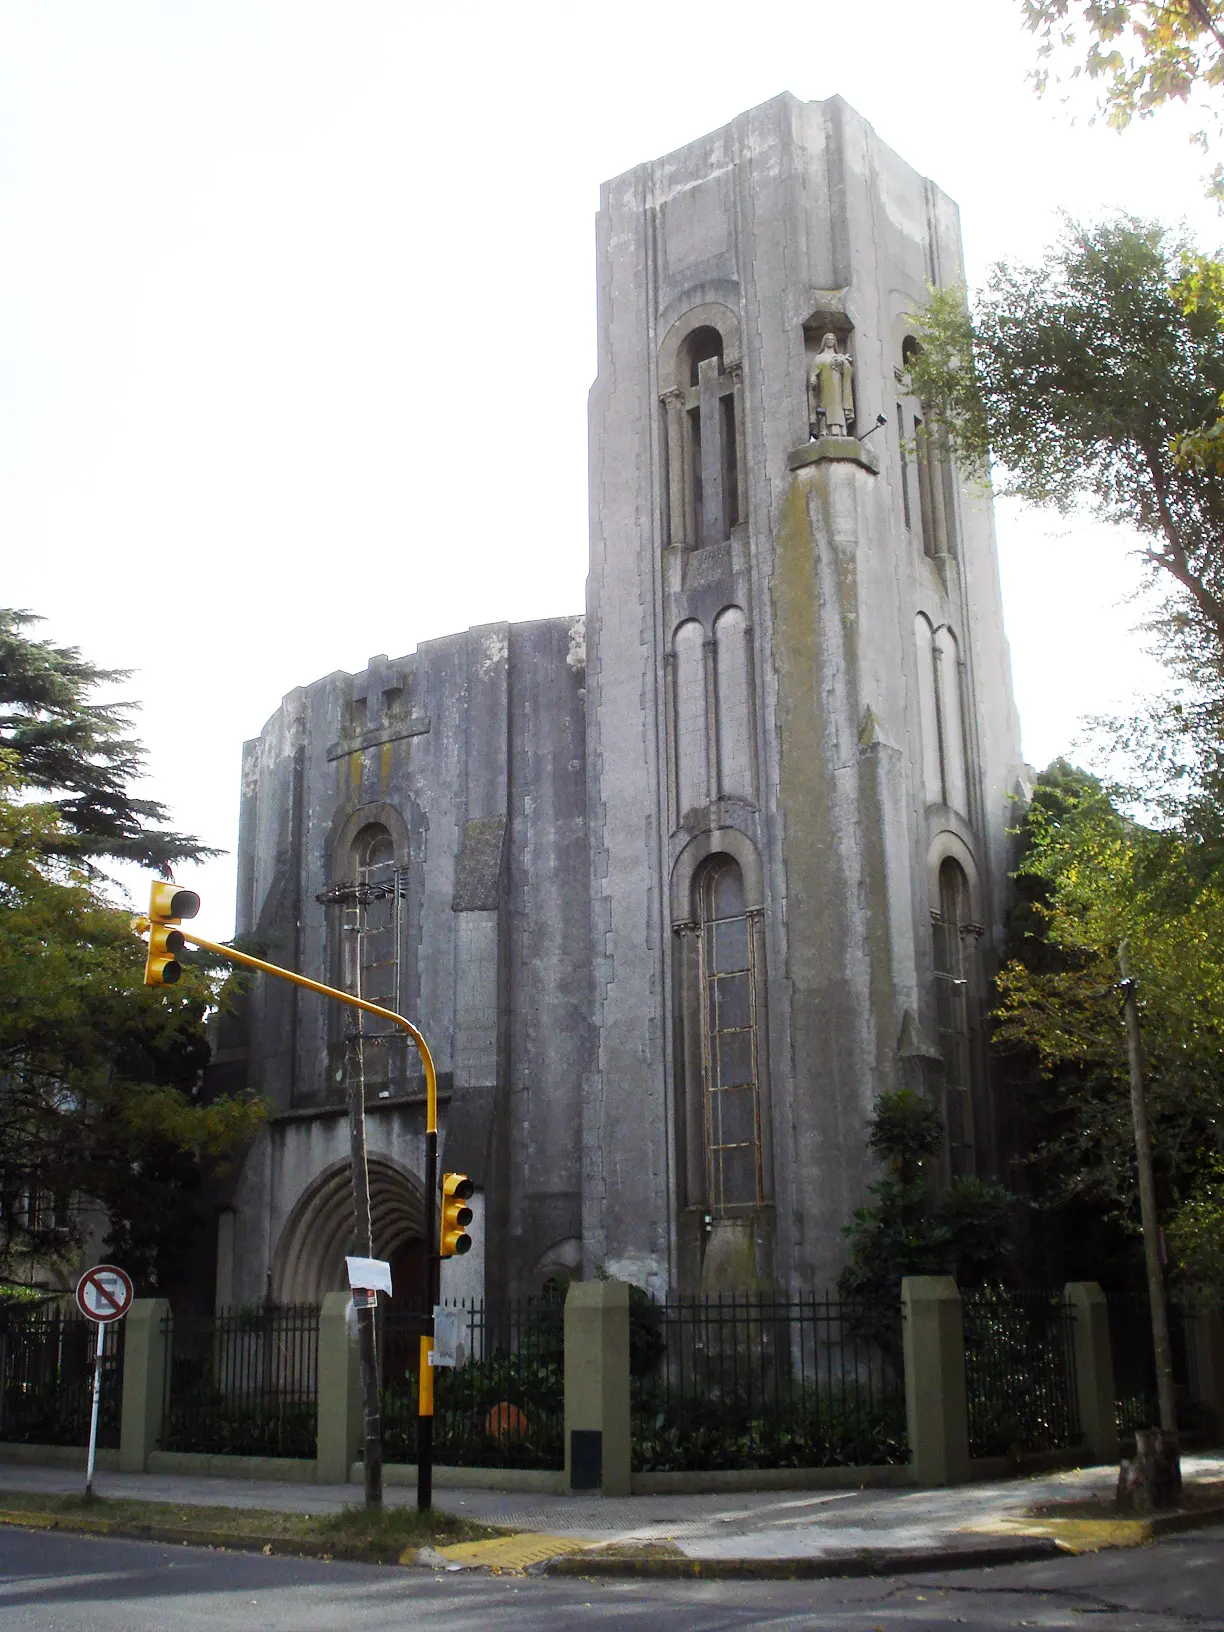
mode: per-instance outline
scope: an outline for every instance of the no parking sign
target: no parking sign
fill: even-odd
[[[87,1270],[78,1281],[75,1295],[77,1306],[86,1317],[97,1324],[97,1348],[94,1366],[89,1440],[86,1473],[86,1495],[92,1494],[105,1334],[108,1324],[120,1320],[127,1312],[133,1299],[133,1285],[127,1273],[116,1266],[103,1264]]]
[[[88,1269],[79,1281],[76,1290],[76,1302],[82,1313],[95,1322],[106,1323],[119,1319],[126,1314],[133,1297],[133,1285],[127,1273],[116,1266],[104,1264]]]

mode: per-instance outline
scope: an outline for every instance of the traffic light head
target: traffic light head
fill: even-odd
[[[170,883],[159,882],[152,884],[148,917],[136,919],[135,926],[139,934],[147,928],[149,933],[148,951],[143,982],[148,985],[168,985],[178,981],[183,971],[178,959],[186,944],[184,936],[172,926],[197,914],[200,906],[199,897],[192,891],[180,889]]]
[[[197,916],[200,906],[200,898],[195,892],[179,888],[169,882],[155,882],[151,887],[149,918],[155,923],[175,923]]]
[[[471,1236],[466,1232],[473,1220],[473,1212],[468,1204],[474,1193],[474,1185],[466,1175],[447,1173],[443,1175],[440,1241],[440,1256],[444,1258],[467,1253],[472,1245]]]

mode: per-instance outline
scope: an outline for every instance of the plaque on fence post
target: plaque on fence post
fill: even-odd
[[[461,1336],[463,1310],[435,1306],[433,1347],[430,1353],[430,1365],[436,1367],[461,1367],[466,1361],[466,1347]]]

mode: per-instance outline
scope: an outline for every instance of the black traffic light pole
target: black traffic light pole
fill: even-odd
[[[435,1116],[430,1116],[426,1134],[424,1227],[426,1248],[426,1306],[421,1340],[418,1394],[417,1506],[420,1511],[430,1509],[432,1502],[433,1429],[434,1416],[432,1351],[435,1337],[434,1310],[440,1294],[440,1242],[437,1215],[437,1168],[438,1140]]]

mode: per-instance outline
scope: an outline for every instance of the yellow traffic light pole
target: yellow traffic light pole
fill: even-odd
[[[439,1240],[435,1211],[437,1182],[437,1079],[432,1055],[422,1034],[411,1022],[397,1013],[284,968],[210,940],[182,928],[181,921],[172,918],[172,934],[224,960],[265,973],[395,1024],[410,1036],[420,1057],[426,1080],[426,1114],[425,1237],[427,1249],[427,1291],[424,1334],[420,1338],[418,1426],[418,1509],[430,1508],[432,1500],[432,1438],[434,1406],[431,1355],[434,1338],[433,1308],[438,1296],[437,1271]],[[150,962],[146,970],[146,984],[165,983],[163,968],[155,968],[156,980],[149,976],[154,963],[154,937],[160,933],[163,945],[158,949],[163,967],[177,948],[165,932],[167,918],[158,913],[159,891],[168,892],[174,887],[154,884],[151,909],[157,918],[139,917],[132,922],[137,935],[150,931]],[[188,916],[193,916],[200,902],[191,892],[182,892],[195,904],[179,908]],[[169,979],[172,984],[178,977],[177,967]],[[172,905],[168,894],[164,906]]]

